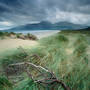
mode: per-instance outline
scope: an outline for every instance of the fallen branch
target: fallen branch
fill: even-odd
[[[65,90],[70,90],[69,86],[68,88],[67,85],[62,81],[58,80],[54,73],[47,69],[41,66],[38,66],[34,64],[29,62],[28,60],[27,62],[23,62],[14,64],[11,64],[8,66],[9,68],[15,66],[23,66],[24,71],[26,72],[29,77],[30,78],[36,83],[40,84],[44,86],[50,85],[53,86],[52,89],[49,90],[54,90],[56,84],[57,84],[61,85],[64,89]],[[37,76],[43,76],[44,79],[39,80],[35,80],[35,79],[31,73],[30,74],[29,67],[35,68],[35,70],[36,70],[41,74]],[[30,56],[29,57],[29,53],[28,55],[22,47],[19,48],[24,52],[22,53],[25,53],[27,55],[25,59],[27,59],[27,60],[32,57],[35,57],[39,59],[40,61],[40,56],[36,55],[38,54],[34,54]]]
[[[37,83],[41,84],[45,86],[45,85],[48,86],[46,85],[51,85],[55,83],[60,84],[64,89],[65,90],[70,90],[70,88],[66,86],[66,84],[65,83],[61,81],[56,78],[53,72],[51,72],[47,69],[41,66],[38,66],[32,63],[28,62],[21,62],[23,63],[10,64],[9,67],[15,66],[19,66],[23,65],[25,67],[25,71],[29,77],[30,78],[36,83]],[[38,71],[43,75],[44,79],[40,80],[35,80],[34,78],[28,69],[29,65],[30,66],[34,68]],[[46,77],[42,74],[44,73],[39,70],[45,71],[43,72],[47,72],[43,74],[48,74],[50,75],[50,77]],[[49,75],[45,75],[47,76]],[[49,81],[49,82],[48,83],[48,81]]]

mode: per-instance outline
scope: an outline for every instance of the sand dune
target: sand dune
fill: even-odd
[[[3,39],[5,40],[0,40],[0,52],[1,52],[11,49],[17,48],[21,46],[22,47],[27,47],[25,46],[29,47],[32,47],[39,44],[38,43],[37,41],[28,40],[16,39]]]

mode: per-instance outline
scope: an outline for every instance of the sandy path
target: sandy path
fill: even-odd
[[[37,41],[28,40],[16,39],[3,39],[5,40],[0,40],[0,53],[2,53],[2,52],[10,49],[17,48],[20,46],[25,47],[32,47],[39,44],[38,43]]]

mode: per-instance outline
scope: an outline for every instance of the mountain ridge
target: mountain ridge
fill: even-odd
[[[53,23],[47,21],[43,21],[39,23],[29,24],[19,26],[9,29],[3,31],[18,31],[22,30],[20,31],[27,30],[61,30],[74,29],[72,30],[78,29],[82,29],[86,27],[86,26],[81,25],[79,24],[75,24],[67,22],[60,22],[52,24]]]

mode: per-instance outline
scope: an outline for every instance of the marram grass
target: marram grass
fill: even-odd
[[[60,80],[61,80],[66,83],[66,85],[70,87],[71,89],[72,90],[90,90],[90,82],[89,84],[90,78],[90,59],[89,54],[90,54],[88,50],[90,50],[90,46],[89,41],[90,43],[90,37],[85,34],[84,36],[81,32],[74,33],[73,30],[71,33],[67,32],[64,31],[64,32],[59,33],[53,36],[52,36],[45,38],[44,38],[39,41],[40,45],[40,46],[37,47],[32,49],[24,50],[30,54],[34,54],[34,53],[38,54],[41,58],[41,60],[33,59],[27,59],[31,62],[35,64],[40,65],[47,68],[55,73],[56,77]],[[14,85],[13,86],[13,90],[50,90],[50,86],[48,85],[45,87],[41,86],[29,79],[27,75],[21,74],[20,74],[21,76],[24,75],[24,80],[18,82]],[[5,57],[2,61],[2,66],[7,65],[10,63],[13,63],[20,62],[24,61],[24,57],[26,57],[25,53],[21,53],[23,52],[21,51],[17,53],[14,53],[13,55]],[[59,86],[54,89],[56,90],[62,90],[64,89],[60,86]],[[8,59],[5,59],[6,58]]]

